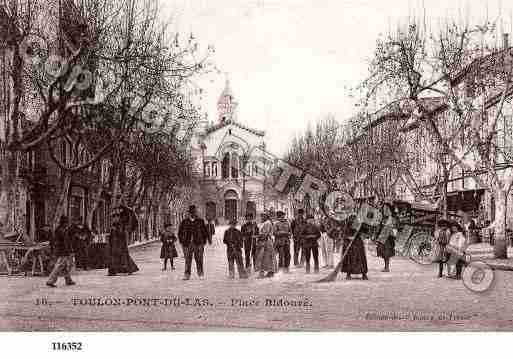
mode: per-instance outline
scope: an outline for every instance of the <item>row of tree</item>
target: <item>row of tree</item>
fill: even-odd
[[[361,100],[359,114],[342,125],[330,116],[292,142],[289,157],[292,164],[311,169],[314,174],[330,180],[335,185],[353,195],[357,182],[370,181],[375,195],[380,198],[393,196],[399,179],[403,179],[418,196],[428,198],[430,193],[415,183],[414,176],[425,176],[426,167],[418,166],[419,159],[441,164],[438,185],[444,195],[443,210],[447,216],[447,186],[453,169],[458,168],[492,194],[495,201],[495,257],[503,258],[507,257],[506,224],[507,199],[513,182],[511,154],[513,140],[511,108],[513,52],[508,42],[508,35],[500,35],[496,25],[500,20],[476,25],[464,20],[439,22],[436,26],[430,26],[423,18],[408,18],[388,34],[380,36],[369,64],[369,75],[355,91]],[[375,111],[382,107],[389,116],[380,111]],[[380,126],[377,119],[386,120]],[[420,141],[411,141],[416,136]],[[379,130],[379,135],[372,133]]]
[[[1,221],[9,226],[9,218],[17,191],[21,159],[29,151],[44,150],[61,170],[62,178],[58,204],[54,214],[53,225],[66,209],[72,177],[92,167],[107,167],[93,196],[94,200],[88,212],[90,221],[104,191],[112,194],[112,206],[123,204],[136,209],[145,208],[144,220],[184,194],[184,189],[191,181],[189,142],[200,116],[193,97],[201,90],[192,85],[191,79],[210,70],[209,55],[212,49],[201,51],[192,34],[184,41],[168,30],[169,23],[162,18],[162,9],[159,0],[53,0],[6,0],[0,5],[1,31],[0,40],[3,64],[4,94],[2,102],[5,115],[1,138],[2,154],[2,175],[0,205],[4,210]]]

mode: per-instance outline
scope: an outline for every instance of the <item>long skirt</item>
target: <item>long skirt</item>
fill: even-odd
[[[273,242],[268,240],[262,245],[257,245],[256,249],[255,266],[255,271],[266,272],[264,271],[271,272],[276,272],[277,268],[276,257]]]
[[[363,241],[359,235],[353,242],[348,250],[343,262],[341,272],[344,272],[348,274],[366,274],[368,270],[366,255]],[[347,238],[343,240],[342,255],[344,254],[350,243],[350,239]]]
[[[133,273],[138,271],[139,269],[138,267],[129,255],[128,248],[126,244],[119,244],[110,247],[109,256],[109,272],[118,273]]]

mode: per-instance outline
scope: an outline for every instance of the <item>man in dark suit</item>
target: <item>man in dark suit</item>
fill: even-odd
[[[68,218],[65,216],[61,216],[58,227],[56,228],[51,246],[52,251],[57,260],[46,284],[50,287],[56,287],[55,284],[61,272],[64,276],[66,285],[73,285],[75,284],[70,275],[72,263],[71,257],[72,251],[72,247],[68,229]]]
[[[259,231],[258,227],[254,219],[253,213],[247,213],[245,217],[247,222],[243,224],[241,228],[241,232],[243,237],[243,243],[245,258],[245,264],[246,272],[249,273],[251,272],[251,256],[254,262],[255,258],[256,244],[255,244]]]
[[[183,248],[185,259],[185,271],[183,280],[190,280],[192,261],[193,256],[196,263],[197,273],[201,279],[204,275],[203,261],[204,251],[204,247],[208,238],[208,231],[203,219],[198,217],[196,207],[193,205],[189,207],[188,215],[190,215],[182,221],[179,227],[178,234],[179,240]]]

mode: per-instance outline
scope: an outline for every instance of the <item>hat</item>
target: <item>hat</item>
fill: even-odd
[[[192,213],[196,211],[196,206],[194,205],[190,205],[192,206],[189,206],[188,212],[191,213]]]
[[[277,217],[284,217],[285,215],[286,214],[282,211],[277,211],[277,214],[276,212]]]
[[[302,209],[298,209],[297,213],[300,214],[304,214],[304,209],[300,208]]]

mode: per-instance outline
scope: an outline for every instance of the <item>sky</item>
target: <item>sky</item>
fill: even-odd
[[[333,114],[341,122],[355,114],[357,110],[351,90],[365,78],[369,59],[372,55],[378,36],[389,31],[394,25],[408,17],[425,13],[427,20],[433,22],[449,17],[463,17],[479,22],[484,16],[493,19],[501,12],[504,18],[512,19],[513,5],[508,1],[443,0],[389,0],[385,1],[343,0],[164,0],[163,15],[171,19],[171,31],[182,33],[193,33],[201,47],[205,48],[211,44],[216,48],[212,60],[220,70],[196,81],[204,90],[201,109],[208,114],[209,121],[217,121],[217,101],[228,76],[236,99],[239,103],[238,114],[239,121],[252,127],[266,131],[267,148],[279,156],[284,153],[294,135],[298,134],[327,114]],[[511,20],[503,24],[504,32],[511,32]]]

